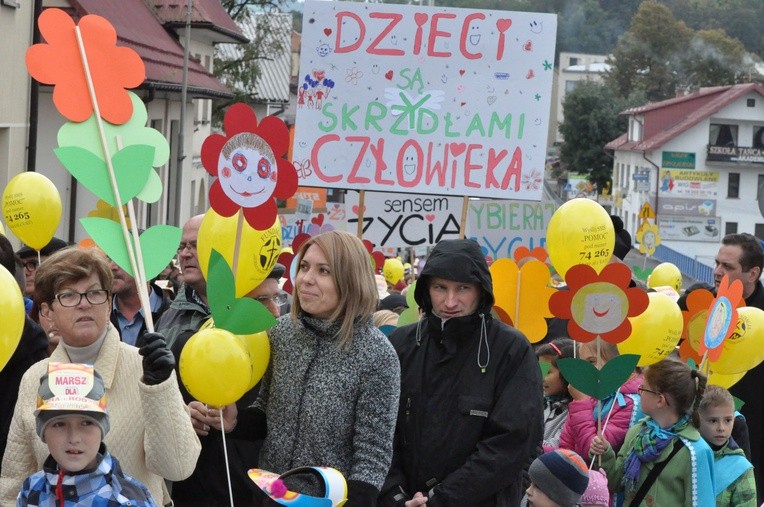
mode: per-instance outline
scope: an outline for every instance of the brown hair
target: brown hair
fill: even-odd
[[[645,377],[651,387],[670,399],[669,405],[681,416],[692,411],[696,411],[705,390],[707,379],[705,375],[690,367],[686,364],[675,359],[667,358],[646,368]]]
[[[370,320],[377,307],[379,297],[373,270],[371,257],[361,241],[354,235],[341,231],[329,231],[311,238],[302,245],[295,261],[299,265],[309,246],[316,245],[324,253],[330,265],[331,275],[338,292],[338,304],[328,319],[332,321],[341,321],[341,327],[337,334],[341,348],[348,348],[352,341],[353,328],[359,321]],[[294,290],[291,317],[296,321],[302,310],[298,291]]]
[[[729,406],[734,409],[734,398],[728,390],[722,387],[715,385],[709,385],[705,391],[699,404],[698,409],[699,412],[711,408]]]
[[[108,290],[111,294],[113,282],[113,276],[106,257],[101,250],[94,248],[84,248],[75,246],[65,248],[56,252],[42,262],[35,274],[35,300],[37,304],[50,303],[54,300],[56,293],[65,285],[77,282],[88,277],[92,274],[96,274],[101,284],[102,288]]]

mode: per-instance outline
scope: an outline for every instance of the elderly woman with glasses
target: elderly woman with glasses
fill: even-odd
[[[33,365],[22,378],[18,399],[10,429],[0,477],[0,505],[13,505],[24,478],[42,467],[48,453],[47,447],[36,435],[34,412],[40,378],[48,372],[48,362],[92,363],[103,377],[109,404],[111,430],[104,440],[111,453],[118,457],[125,472],[145,484],[155,498],[165,504],[171,501],[163,480],[181,480],[192,473],[200,451],[200,444],[181,396],[173,370],[175,362],[161,335],[156,333],[147,333],[144,347],[138,349],[121,342],[117,330],[110,324],[112,275],[107,259],[99,250],[71,247],[57,252],[42,263],[36,273],[35,288],[36,300],[42,315],[53,320],[62,340],[50,357]]]

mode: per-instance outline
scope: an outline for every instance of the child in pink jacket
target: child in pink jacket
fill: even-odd
[[[616,394],[601,401],[601,417],[604,437],[617,453],[623,443],[628,430],[641,416],[638,388],[643,380],[642,374],[635,372],[623,385]],[[559,443],[560,447],[572,450],[582,456],[589,456],[590,445],[597,433],[597,400],[584,394],[569,386],[573,399],[568,406],[568,416],[561,433]],[[619,355],[616,345],[600,341],[600,357],[597,357],[597,340],[579,345],[579,357],[590,362],[600,369],[611,359]],[[609,413],[610,415],[606,427],[605,423]]]

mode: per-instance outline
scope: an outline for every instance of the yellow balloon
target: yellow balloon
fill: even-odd
[[[252,376],[250,359],[244,344],[240,339],[226,330],[215,328],[208,328],[199,331],[190,338],[182,350],[179,361],[180,378],[190,394],[197,400],[209,405],[224,406],[239,400],[247,391]]]
[[[710,364],[715,372],[722,374],[730,374],[743,373],[756,366],[764,359],[764,348],[761,344],[764,339],[764,310],[753,307],[738,308],[738,321],[732,335],[723,342],[723,350],[718,360]]]
[[[394,285],[403,279],[404,273],[404,267],[400,259],[394,258],[387,258],[384,263],[382,271],[386,281],[390,284]]]
[[[24,172],[13,177],[4,190],[2,205],[4,219],[11,232],[28,246],[38,251],[48,244],[53,237],[59,224],[62,212],[62,206],[59,192],[51,181],[40,173],[32,172]]]
[[[640,315],[629,318],[632,328],[632,333],[627,339],[616,346],[621,354],[637,354],[641,356],[637,366],[644,367],[658,362],[666,357],[674,350],[681,337],[683,326],[683,317],[681,311],[674,301],[664,293],[648,293],[649,301],[648,308]]]
[[[668,286],[679,292],[682,286],[682,274],[678,268],[673,264],[668,262],[664,262],[656,266],[648,277],[647,285],[652,288],[662,286]]]
[[[2,223],[0,221],[0,235],[1,235],[5,236],[6,234],[5,230]]]
[[[282,235],[280,222],[277,218],[271,228],[263,231],[259,231],[249,226],[246,220],[242,220],[239,252],[237,269],[235,273],[236,297],[243,297],[265,279],[271,271],[281,252]],[[197,242],[197,251],[200,267],[206,279],[207,271],[212,248],[218,251],[225,259],[229,266],[233,265],[234,250],[237,232],[239,213],[231,217],[222,217],[210,209],[206,213],[199,230]]]
[[[239,339],[243,342],[249,354],[252,371],[250,382],[247,391],[253,388],[260,380],[264,374],[269,363],[270,355],[270,343],[266,331],[256,333],[247,335],[237,335]]]
[[[744,376],[746,372],[739,373],[733,374],[724,374],[718,373],[711,369],[709,375],[708,380],[708,384],[715,385],[728,389],[733,385],[739,381]]]
[[[247,335],[236,335],[244,344],[249,354],[252,371],[250,382],[246,392],[252,389],[260,380],[266,371],[270,357],[270,343],[266,331],[256,333]],[[200,331],[206,329],[215,329],[214,318],[210,318],[201,325]]]
[[[568,269],[577,264],[585,264],[591,266],[598,273],[608,264],[613,253],[615,241],[615,234],[612,221],[606,210],[597,202],[584,198],[575,198],[565,203],[556,210],[549,223],[546,233],[546,245],[549,257],[555,270],[563,279]]]
[[[15,351],[19,343],[23,330],[25,319],[25,310],[23,298],[18,283],[13,276],[2,266],[0,266],[0,315],[2,315],[0,329],[0,372],[3,369]]]

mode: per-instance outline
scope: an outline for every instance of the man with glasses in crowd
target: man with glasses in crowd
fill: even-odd
[[[189,331],[195,334],[210,314],[207,298],[206,283],[200,267],[197,252],[197,242],[198,234],[204,215],[200,214],[190,218],[183,226],[181,242],[177,251],[183,281],[174,300],[155,325],[157,331],[163,334],[168,346],[170,350],[180,334]]]
[[[25,276],[26,284],[22,289],[23,295],[28,298],[33,298],[34,292],[34,288],[35,274],[40,263],[57,251],[64,248],[69,245],[64,241],[54,236],[49,243],[40,250],[38,259],[38,252],[30,247],[25,245],[15,253],[21,260]]]

